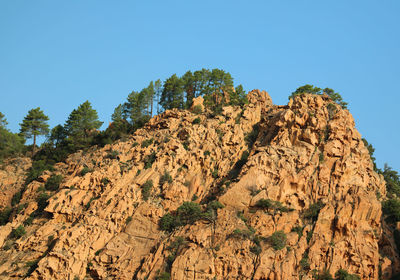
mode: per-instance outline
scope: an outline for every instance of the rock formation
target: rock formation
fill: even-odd
[[[214,116],[208,112],[198,113],[173,109],[152,118],[144,128],[138,130],[129,138],[112,144],[71,155],[65,162],[56,164],[55,171],[28,185],[21,202],[28,206],[0,229],[0,279],[40,279],[168,279],[250,279],[311,279],[314,272],[328,270],[333,274],[341,268],[364,279],[387,278],[400,271],[398,257],[381,216],[381,204],[376,195],[386,196],[384,179],[374,172],[368,151],[364,146],[350,113],[332,102],[327,96],[309,95],[296,96],[285,106],[274,106],[267,92],[255,90],[248,94],[249,104],[244,107],[224,107],[221,115]],[[203,208],[215,199],[225,207],[216,210],[215,216],[182,226],[171,232],[162,231],[159,226],[160,218],[174,211],[187,200],[201,204]],[[10,233],[25,221],[39,207],[37,198],[46,180],[53,174],[62,175],[64,179],[58,191],[47,191],[50,197],[42,215],[25,224],[26,234],[19,239],[11,238]],[[23,181],[5,172],[1,179],[3,188],[8,188]],[[284,237],[283,246],[275,245],[275,232]],[[202,100],[198,98],[195,104],[203,110]]]

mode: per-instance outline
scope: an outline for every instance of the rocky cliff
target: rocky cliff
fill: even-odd
[[[362,141],[349,111],[343,110],[326,96],[308,95],[295,96],[286,106],[274,106],[267,92],[255,90],[248,94],[249,104],[244,107],[225,107],[220,115],[197,112],[202,105],[201,98],[195,100],[195,110],[181,111],[174,109],[152,118],[146,126],[125,139],[104,147],[74,154],[63,163],[57,163],[54,170],[28,185],[20,202],[27,206],[6,225],[0,228],[0,279],[47,279],[213,279],[312,279],[312,275],[322,271],[335,272],[342,269],[366,279],[388,278],[399,271],[399,263],[394,244],[382,219],[380,199],[385,198],[385,184],[383,178],[375,173],[369,154]],[[205,218],[200,218],[169,231],[160,229],[160,219],[169,212],[176,216],[178,207],[188,201],[198,203],[203,212],[213,202],[220,202]],[[63,180],[58,190],[44,190],[43,186],[50,175],[63,175]],[[26,233],[16,239],[13,230],[24,224]],[[22,183],[5,174],[7,183],[2,185]],[[38,197],[44,193],[50,197],[44,205]],[[31,215],[42,207],[44,212],[39,215]]]

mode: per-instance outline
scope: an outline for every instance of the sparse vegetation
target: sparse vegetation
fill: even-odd
[[[87,173],[92,172],[92,169],[91,169],[86,166],[84,166],[80,173],[80,177],[81,175],[82,177],[86,175]]]
[[[277,231],[273,233],[269,240],[272,246],[275,250],[280,250],[284,248],[285,248],[287,239],[286,234],[282,231]]]
[[[61,183],[63,179],[63,176],[61,175],[51,175],[53,176],[49,177],[45,184],[45,189],[50,191],[54,191],[58,190]]]
[[[142,148],[146,148],[152,144],[153,144],[154,140],[154,138],[149,138],[151,139],[144,140],[141,145]]]
[[[198,117],[194,119],[192,123],[193,124],[200,124],[201,123],[201,119]]]
[[[147,169],[151,168],[153,163],[155,162],[156,158],[156,154],[157,153],[153,152],[152,153],[146,156],[144,160],[144,168]]]
[[[214,169],[213,169],[211,174],[214,179],[215,179],[219,178],[218,169],[215,165]]]
[[[101,183],[103,186],[107,186],[110,182],[110,180],[106,177],[105,177],[101,179]]]
[[[328,270],[324,270],[320,272],[316,271],[313,272],[313,279],[318,280],[333,280],[333,278],[329,271]]]
[[[339,269],[335,274],[335,280],[360,280],[361,278],[357,275],[348,273],[347,270],[341,269]]]
[[[197,105],[193,107],[192,112],[195,114],[201,114],[203,112],[202,107],[201,105]]]
[[[133,219],[132,216],[128,216],[128,218],[126,220],[126,224],[129,224],[132,220]]]
[[[26,234],[26,231],[23,225],[19,225],[18,227],[12,230],[11,235],[10,233],[11,238],[19,239],[20,238]]]
[[[347,109],[347,103],[343,101],[343,100],[340,94],[329,88],[326,88],[322,90],[321,88],[315,87],[312,85],[307,84],[305,85],[300,87],[296,89],[296,91],[292,93],[289,97],[289,99],[290,99],[298,95],[306,94],[307,93],[311,94],[322,95],[324,94],[330,97],[332,101],[339,105],[344,109]]]
[[[204,219],[212,221],[216,215],[216,210],[224,207],[220,202],[216,201],[212,201],[205,207],[204,212],[198,203],[192,202],[185,202],[174,212],[165,214],[160,220],[159,225],[161,230],[171,232],[177,228],[188,224],[192,224],[201,219]]]
[[[190,143],[189,140],[185,140],[182,144],[185,150],[189,151],[190,150],[189,147]]]
[[[400,221],[400,200],[398,199],[393,198],[385,201],[382,204],[382,209],[387,218],[386,219],[391,222],[396,222]]]
[[[153,188],[153,182],[152,180],[148,180],[141,186],[142,196],[145,201],[147,201],[150,196],[152,188]]]
[[[164,170],[164,172],[162,176],[160,178],[159,183],[161,186],[165,184],[166,183],[167,183],[171,184],[173,180],[171,175],[170,174],[167,170]]]
[[[273,201],[269,199],[261,199],[256,202],[255,207],[258,208],[265,210],[273,210],[274,214],[278,213],[279,212],[288,212],[293,210],[283,205],[282,204],[281,202],[277,201]]]
[[[27,270],[26,276],[30,276],[36,269],[38,266],[38,262],[39,264],[40,259],[36,260],[26,262],[25,266],[28,267],[28,272]]]
[[[108,152],[106,156],[106,158],[113,159],[117,159],[119,155],[119,152],[115,150],[112,150],[108,151]]]
[[[304,211],[303,216],[305,219],[309,219],[313,221],[314,223],[318,218],[318,216],[320,211],[325,205],[320,201],[319,201],[315,203],[310,205],[309,208]]]
[[[12,210],[10,207],[5,207],[0,213],[0,226],[4,225],[8,223],[11,216]]]
[[[308,258],[308,254],[306,253],[305,253],[299,263],[300,266],[303,271],[307,271],[310,270],[310,266]]]

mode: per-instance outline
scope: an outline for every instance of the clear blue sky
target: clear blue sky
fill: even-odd
[[[246,91],[256,88],[268,90],[275,104],[285,104],[289,94],[298,87],[307,83],[322,87],[330,87],[341,93],[355,119],[359,132],[375,146],[378,166],[387,161],[395,170],[400,170],[399,140],[400,136],[399,114],[400,96],[397,84],[400,78],[400,0],[367,1],[276,0],[244,1],[226,0],[180,1],[127,1],[73,0],[69,1],[39,0],[1,0],[0,5],[0,111],[5,114],[11,130],[17,133],[20,123],[28,110],[39,106],[50,118],[50,125],[64,124],[70,112],[88,99],[99,113],[100,119],[107,124],[115,107],[123,102],[132,90],[140,90],[151,80],[164,79],[175,73],[181,76],[185,71],[206,68],[221,68],[231,73],[237,83],[242,83]]]

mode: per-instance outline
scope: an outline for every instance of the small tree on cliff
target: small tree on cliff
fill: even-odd
[[[36,137],[39,135],[45,135],[49,133],[49,126],[46,122],[50,119],[45,115],[42,110],[38,107],[39,108],[31,109],[26,116],[23,121],[20,125],[20,132],[22,136],[26,139],[29,139],[33,137],[33,146],[32,153],[34,154],[35,153],[36,141]]]
[[[98,120],[98,116],[97,111],[93,109],[89,101],[85,101],[87,102],[82,103],[78,108],[73,110],[70,115],[65,125],[65,127],[67,134],[76,140],[81,140],[88,141],[89,134],[92,130],[100,128],[102,122]]]
[[[344,102],[340,94],[329,88],[326,88],[322,90],[321,88],[315,87],[312,85],[307,84],[305,85],[300,87],[295,90],[289,97],[289,99],[290,99],[298,95],[304,94],[306,93],[320,95],[325,94],[329,96],[336,104],[340,105],[343,109],[347,109],[347,107],[348,103]]]
[[[305,93],[316,94],[321,94],[321,88],[315,87],[312,85],[307,84],[305,85],[300,87],[295,90],[297,91],[291,92],[293,93],[289,96],[289,100],[290,99],[298,95],[305,94]]]

